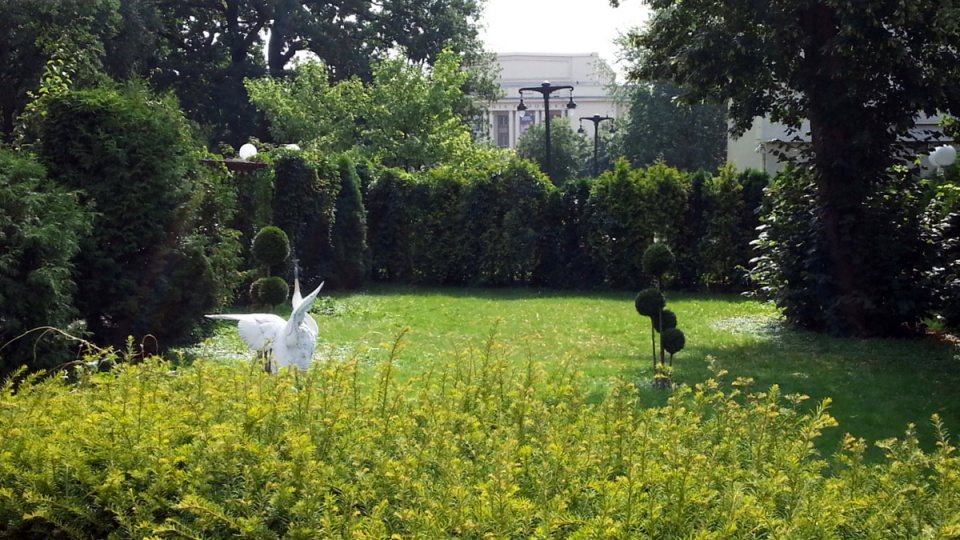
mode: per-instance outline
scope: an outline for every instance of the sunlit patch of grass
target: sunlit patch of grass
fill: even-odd
[[[494,333],[505,357],[516,366],[531,361],[542,362],[548,370],[572,367],[583,372],[594,399],[606,393],[612,379],[622,376],[640,385],[644,402],[654,406],[665,402],[667,394],[651,387],[652,371],[649,321],[635,313],[632,292],[597,293],[564,292],[529,289],[457,289],[397,287],[375,287],[364,292],[336,293],[319,299],[313,313],[320,329],[315,362],[324,365],[356,360],[363,377],[373,377],[373,366],[389,354],[391,344],[399,333],[406,332],[395,366],[397,379],[403,381],[432,368],[440,358],[476,358]],[[735,376],[753,378],[756,390],[779,384],[785,393],[809,394],[812,404],[830,396],[833,400],[832,410],[842,427],[827,431],[819,444],[828,455],[840,444],[844,431],[872,441],[902,435],[909,423],[915,423],[924,441],[931,442],[930,416],[938,412],[952,431],[960,430],[960,366],[955,345],[941,342],[839,339],[786,328],[772,305],[729,295],[667,293],[668,305],[678,315],[679,326],[687,335],[687,347],[675,357],[674,382],[692,385],[710,378],[709,363]],[[252,360],[253,355],[237,337],[234,325],[224,324],[219,334],[193,351],[199,356],[229,360]]]

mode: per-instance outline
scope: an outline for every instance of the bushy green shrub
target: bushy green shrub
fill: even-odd
[[[776,301],[790,323],[801,327],[847,335],[851,330],[849,312],[858,312],[864,319],[871,334],[888,336],[916,333],[933,308],[933,285],[928,271],[935,247],[922,227],[923,200],[917,180],[904,173],[895,173],[876,181],[857,218],[843,220],[842,229],[857,232],[853,237],[866,239],[870,242],[853,246],[854,256],[869,263],[862,267],[870,270],[857,275],[860,290],[844,295],[836,295],[834,280],[837,271],[828,257],[822,212],[815,203],[816,189],[809,172],[789,166],[772,181],[759,239],[752,277],[761,291]]]
[[[777,388],[756,393],[741,379],[733,390],[712,380],[692,388],[679,388],[662,407],[647,407],[633,386],[617,379],[602,400],[593,401],[586,386],[568,368],[547,376],[536,363],[516,370],[493,357],[464,356],[400,387],[390,376],[393,356],[381,362],[375,378],[356,377],[358,362],[267,375],[257,366],[199,360],[193,367],[176,369],[153,360],[103,373],[78,373],[72,385],[59,378],[25,381],[15,393],[9,383],[0,391],[0,537],[21,539],[186,537],[221,538],[306,538],[351,536],[361,538],[740,538],[950,538],[958,532],[956,508],[960,507],[960,457],[947,437],[931,452],[923,451],[912,431],[902,440],[882,441],[886,459],[876,464],[863,462],[865,442],[848,438],[829,464],[814,449],[819,434],[837,424],[821,407],[800,407],[802,396],[783,396]]]
[[[47,180],[44,168],[28,157],[0,149],[0,377],[23,365],[36,369],[51,368],[71,359],[70,351],[60,335],[47,332],[39,332],[20,337],[25,332],[42,327],[52,327],[65,330],[79,315],[74,305],[76,286],[72,259],[80,250],[80,241],[89,231],[92,218],[79,204],[77,195]]]
[[[207,197],[208,189],[221,181],[201,170],[186,121],[174,100],[155,96],[135,85],[119,90],[96,90],[65,93],[49,98],[39,129],[39,154],[52,179],[71,190],[78,190],[95,213],[91,235],[84,238],[76,261],[78,289],[77,305],[97,343],[124,347],[128,336],[153,336],[162,348],[191,340],[204,313],[213,309],[224,295],[223,278],[213,273],[226,271],[237,243],[226,230],[205,231],[200,211],[211,204],[219,210],[212,218],[228,224],[233,208],[225,208],[222,200]]]
[[[547,198],[553,186],[530,162],[514,160],[504,164],[494,165],[473,181],[467,194],[464,219],[469,235],[477,241],[477,284],[499,286],[525,285],[531,282],[540,257],[540,241]]]
[[[265,306],[274,307],[286,302],[289,294],[289,285],[285,280],[276,276],[257,279],[251,286],[251,298],[255,303]]]
[[[331,274],[330,266],[332,253],[331,232],[335,217],[336,201],[340,188],[340,180],[335,166],[329,157],[306,151],[292,152],[280,150],[274,162],[275,183],[272,202],[274,224],[284,230],[289,237],[293,253],[302,268],[301,278],[308,288],[313,288]]]
[[[413,176],[398,169],[384,169],[376,180],[371,183],[366,204],[368,224],[368,241],[371,251],[371,275],[374,280],[391,282],[412,280],[414,273],[411,246],[412,239],[419,231],[414,230],[414,220],[417,214],[413,196],[416,183]]]
[[[477,270],[476,259],[473,255],[476,242],[468,233],[465,210],[470,181],[459,170],[452,168],[441,168],[420,177],[411,194],[411,203],[417,210],[415,214],[415,234],[410,240],[411,257],[415,264],[413,279],[415,283],[446,285],[463,285],[476,282]]]
[[[750,258],[749,254],[750,242],[754,240],[754,232],[745,230],[743,187],[733,166],[729,164],[720,168],[719,174],[711,178],[705,185],[706,228],[700,242],[700,251],[702,259],[702,275],[701,280],[706,287],[724,290],[744,288],[746,271]]]
[[[544,215],[544,230],[542,234],[542,252],[534,280],[535,284],[557,288],[587,289],[599,286],[603,283],[603,272],[587,240],[588,229],[586,218],[592,183],[591,179],[569,180],[557,189],[550,191]]]
[[[643,270],[647,275],[651,276],[660,283],[663,275],[673,269],[676,259],[672,251],[666,244],[660,243],[653,243],[644,252],[642,257],[641,264]]]
[[[274,226],[265,226],[254,236],[251,252],[255,260],[259,264],[269,269],[269,268],[283,264],[290,255],[290,243],[287,235],[281,228]]]
[[[651,287],[640,291],[635,298],[635,310],[642,316],[653,317],[659,313],[663,309],[666,304],[665,298],[659,289]]]
[[[642,272],[642,255],[655,238],[673,246],[681,235],[686,208],[689,183],[686,175],[659,162],[645,169],[632,169],[626,160],[620,160],[613,171],[604,174],[594,183],[588,205],[589,243],[604,268],[606,283],[617,288],[640,288],[650,281],[651,276]]]
[[[334,289],[346,288],[351,289],[359,287],[365,282],[367,276],[366,263],[366,218],[360,188],[360,181],[352,159],[346,155],[342,155],[337,158],[336,163],[340,184],[335,204],[335,216],[331,232],[331,256],[329,276],[324,278]]]

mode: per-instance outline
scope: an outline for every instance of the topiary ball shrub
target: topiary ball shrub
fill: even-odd
[[[285,302],[288,296],[289,287],[286,281],[279,277],[269,277],[267,278],[262,278],[254,282],[251,287],[251,297],[256,303],[271,306],[275,306]]]
[[[655,314],[651,317],[652,325],[657,332],[663,332],[663,329],[669,330],[677,328],[678,322],[676,314],[672,311],[668,309],[663,309],[659,317]],[[661,319],[663,324],[661,329]]]
[[[661,335],[661,343],[663,347],[671,356],[685,347],[685,335],[682,330],[674,327],[664,330]]]
[[[658,277],[661,276],[672,268],[675,262],[675,256],[667,245],[660,243],[654,243],[647,248],[644,253],[642,259],[642,267],[645,273]]]
[[[252,253],[256,261],[265,266],[270,267],[282,264],[290,256],[290,243],[287,235],[281,228],[274,226],[265,226],[256,235],[253,241],[252,249]]]
[[[635,300],[635,305],[637,312],[641,315],[649,317],[653,317],[659,313],[664,307],[666,303],[664,296],[657,288],[647,288],[638,293]]]

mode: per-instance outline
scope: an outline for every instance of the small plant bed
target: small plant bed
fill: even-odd
[[[581,370],[592,401],[606,394],[615,379],[622,378],[636,384],[643,403],[653,406],[664,404],[671,393],[654,389],[650,350],[649,321],[637,316],[631,292],[588,293],[511,289],[455,289],[382,286],[360,293],[340,293],[318,299],[313,312],[320,328],[316,363],[330,365],[357,360],[361,377],[373,377],[374,365],[387,355],[397,334],[406,330],[394,371],[400,381],[420,374],[440,358],[463,358],[492,346],[515,367],[532,359],[543,363],[546,371]],[[954,345],[934,340],[856,340],[832,338],[782,327],[772,306],[731,295],[672,293],[668,293],[670,308],[681,315],[688,345],[674,357],[672,383],[691,386],[711,377],[710,364],[737,377],[752,378],[754,388],[762,391],[777,383],[786,392],[810,396],[810,403],[832,398],[831,413],[842,425],[818,438],[818,446],[829,456],[841,443],[845,432],[871,442],[901,435],[914,423],[925,448],[933,448],[934,439],[930,416],[939,413],[952,433],[960,432],[960,351]],[[254,360],[232,327],[225,324],[215,338],[190,351],[190,356]],[[877,460],[883,452],[870,444],[866,455]]]

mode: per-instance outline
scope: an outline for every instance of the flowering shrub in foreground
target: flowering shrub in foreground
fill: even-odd
[[[449,538],[960,538],[960,461],[945,437],[931,454],[921,450],[914,436],[883,442],[888,457],[879,465],[862,463],[864,442],[848,439],[829,467],[812,445],[822,429],[835,427],[823,404],[807,414],[798,409],[803,397],[751,392],[747,380],[727,387],[713,380],[677,391],[665,407],[646,407],[629,381],[614,380],[602,401],[591,402],[575,368],[560,369],[548,377],[533,361],[519,369],[508,365],[496,344],[454,355],[447,364],[427,365],[416,380],[397,382],[393,375],[397,346],[372,374],[360,362],[316,363],[310,373],[263,374],[258,366],[199,361],[191,367],[175,368],[157,358],[138,365],[120,364],[110,373],[80,373],[71,381],[32,378],[4,386],[0,401],[0,538]]]

